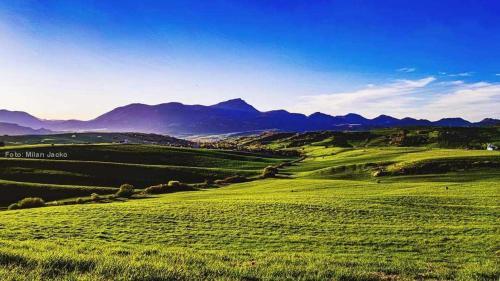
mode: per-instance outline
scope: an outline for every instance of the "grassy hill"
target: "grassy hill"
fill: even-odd
[[[350,148],[355,147],[385,147],[389,146],[402,147],[424,147],[447,148],[480,149],[485,149],[487,143],[500,144],[500,127],[478,127],[438,128],[440,127],[432,128],[427,127],[419,128],[410,128],[400,129],[396,128],[386,129],[379,129],[368,131],[356,132],[348,131],[344,132],[340,131],[323,131],[300,133],[274,132],[270,132],[257,135],[240,137],[222,140],[219,145],[229,147],[245,146],[257,148],[262,148],[281,149],[299,147],[307,145]]]
[[[124,143],[147,144],[157,144],[183,146],[191,146],[194,144],[185,140],[163,135],[139,133],[105,133],[107,132],[93,133],[62,133],[23,135],[6,135],[0,136],[0,142],[10,146],[17,145],[52,144],[86,144],[109,143]]]
[[[308,146],[303,150],[309,157],[298,166],[291,167],[284,170],[303,177],[314,178],[337,178],[364,179],[374,181],[378,180],[378,175],[390,174],[394,176],[413,175],[419,174],[429,176],[436,175],[442,175],[449,172],[460,172],[465,176],[477,171],[481,174],[483,172],[500,168],[500,151],[445,149],[418,147],[385,147],[356,149],[352,148],[327,148],[320,146]]]
[[[498,231],[500,171],[496,165],[500,159],[500,152],[494,151],[432,148],[427,146],[407,147],[388,146],[374,147],[344,147],[325,145],[321,141],[298,147],[307,158],[302,161],[279,170],[280,177],[191,192],[182,192],[107,204],[85,204],[0,212],[0,279],[5,280],[244,280],[499,280],[498,255],[500,240]],[[259,156],[251,153],[221,151],[163,148],[147,146],[84,146],[90,154],[75,155],[77,162],[91,161],[91,165],[114,165],[101,155],[107,153],[124,161],[138,161],[135,165],[187,164],[200,169],[224,169],[255,172],[267,165],[280,163],[283,158]],[[428,163],[438,163],[443,169],[422,169]],[[171,162],[163,158],[162,153],[172,156]],[[121,174],[126,178],[128,171]]]
[[[236,175],[251,177],[260,174],[264,167],[284,161],[288,159],[274,156],[265,156],[251,153],[201,149],[181,148],[153,145],[98,144],[100,145],[29,145],[0,148],[0,156],[5,156],[5,152],[17,152],[24,157],[28,153],[44,155],[37,158],[0,158],[0,179],[4,180],[0,185],[0,205],[7,205],[25,197],[39,195],[47,192],[44,198],[53,200],[58,199],[86,195],[96,192],[102,194],[110,193],[114,189],[125,183],[132,184],[138,188],[145,188],[149,186],[165,183],[171,180],[177,180],[188,183],[198,183],[208,179],[214,180]],[[57,153],[67,155],[61,158],[48,158],[49,153]],[[67,193],[53,191],[67,189]],[[14,186],[23,186],[23,188],[14,188]]]
[[[0,180],[0,207],[3,207],[27,197],[41,197],[48,201],[59,200],[59,199],[68,198],[81,197],[88,196],[93,193],[104,194],[110,194],[116,192],[116,188],[92,186],[65,185],[59,184],[48,184],[28,182],[21,182],[5,180]]]

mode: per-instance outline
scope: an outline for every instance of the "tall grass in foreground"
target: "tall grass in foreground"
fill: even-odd
[[[458,270],[442,269],[437,273],[429,272],[429,264],[421,262],[408,262],[401,260],[383,260],[375,261],[366,256],[356,258],[321,254],[295,253],[233,253],[225,251],[195,251],[182,248],[163,249],[149,246],[145,247],[115,244],[100,248],[94,245],[66,243],[62,241],[58,243],[44,243],[36,245],[32,242],[24,242],[9,246],[9,250],[0,250],[0,279],[5,280],[152,280],[413,280],[417,279],[424,280],[440,279],[451,280],[493,280],[498,277],[496,263],[472,263]],[[29,251],[40,251],[36,254],[28,254]]]

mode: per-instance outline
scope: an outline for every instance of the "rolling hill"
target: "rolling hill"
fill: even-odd
[[[280,169],[279,177],[213,188],[151,196],[145,199],[117,201],[113,203],[89,203],[0,212],[0,280],[306,280],[465,280],[498,280],[500,273],[498,266],[498,184],[500,177],[498,166],[462,167],[456,163],[467,162],[500,163],[500,153],[496,151],[415,147],[354,147],[356,139],[347,138],[350,147],[326,146],[321,142],[309,142],[311,135],[300,135],[308,143],[296,142],[293,148],[302,150],[305,156],[303,160]],[[82,153],[77,155],[75,146],[64,146],[81,163],[91,160],[109,164],[110,158],[114,161],[160,164],[194,165],[200,168],[216,167],[220,169],[256,169],[278,161],[249,153],[215,150],[183,149],[136,145],[81,146]],[[0,190],[21,188],[25,192],[43,191],[58,194],[64,190],[72,196],[78,196],[85,187],[73,186],[49,186],[2,181]],[[423,171],[419,173],[397,173],[408,168],[425,166],[429,163],[445,164],[457,170]],[[150,179],[150,174],[140,166],[133,166],[145,175],[136,180]],[[378,175],[372,173],[380,166],[394,172]],[[94,186],[92,192],[106,193],[111,191]],[[31,175],[46,173],[39,166]],[[127,171],[116,174],[125,178],[133,173]],[[71,172],[87,174],[87,169],[78,169]],[[274,141],[280,143],[285,142],[279,134]],[[53,166],[38,159],[37,165]],[[4,171],[1,177],[10,176]]]
[[[55,133],[51,131],[46,129],[40,128],[42,129],[33,129],[29,127],[20,126],[16,124],[0,122],[0,135],[7,135],[11,136],[22,135],[41,135]]]
[[[108,133],[104,132],[94,133],[90,132],[82,133],[57,133],[53,132],[47,135],[43,134],[13,135],[0,135],[0,142],[13,146],[37,144],[100,144],[119,143],[152,144],[189,147],[195,145],[193,142],[164,135],[139,133]]]
[[[54,200],[80,196],[88,196],[92,193],[107,194],[115,192],[120,185],[127,183],[142,188],[165,183],[172,180],[177,180],[186,183],[201,183],[208,179],[215,180],[237,175],[249,177],[259,175],[266,166],[276,164],[289,159],[283,157],[245,152],[184,148],[146,144],[96,144],[92,145],[82,144],[59,144],[55,145],[23,145],[0,148],[0,206],[4,206],[26,197],[33,196],[40,196],[47,200]],[[7,157],[4,152],[17,152],[20,157]],[[60,157],[48,157],[50,153],[64,155]]]
[[[218,147],[234,148],[245,146],[257,148],[280,149],[284,149],[298,147],[308,145],[322,145],[326,147],[342,147],[346,148],[359,147],[386,147],[390,146],[403,147],[424,147],[447,148],[478,149],[485,149],[488,143],[500,145],[500,127],[487,127],[483,128],[473,127],[435,128],[420,127],[415,128],[405,128],[375,129],[368,131],[355,132],[347,131],[324,131],[297,133],[281,132],[267,132],[260,134],[245,136],[237,136],[221,140],[217,144]]]

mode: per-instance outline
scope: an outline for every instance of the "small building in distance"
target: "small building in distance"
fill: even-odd
[[[488,143],[486,147],[486,149],[490,151],[497,150],[498,148],[498,147],[490,143]]]

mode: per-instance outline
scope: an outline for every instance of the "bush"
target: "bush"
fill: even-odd
[[[92,193],[90,197],[91,197],[91,200],[96,202],[101,200],[102,199],[99,194],[95,193]]]
[[[275,177],[278,172],[278,168],[271,166],[267,166],[263,171],[261,176],[264,178],[268,178]]]
[[[0,147],[4,147],[5,145],[6,144],[2,141],[0,141]]]
[[[168,183],[168,187],[178,187],[182,185],[182,183],[178,181],[169,181]]]
[[[166,184],[161,184],[159,185],[151,186],[145,189],[144,192],[144,193],[149,194],[157,194],[166,193],[168,188],[168,185]]]
[[[240,183],[248,181],[248,179],[247,178],[242,176],[237,175],[235,176],[226,177],[225,179],[221,180],[217,180],[216,179],[215,184],[225,184],[236,183]]]
[[[135,187],[129,184],[124,184],[122,185],[121,185],[119,190],[117,191],[116,195],[117,197],[130,198],[134,193],[134,191]]]
[[[83,198],[77,198],[75,202],[77,204],[83,204],[85,202]]]
[[[190,185],[176,181],[169,181],[168,184],[163,184],[152,186],[149,187],[144,190],[144,193],[149,194],[158,194],[175,192],[184,191],[189,191],[194,189],[190,186]]]
[[[188,184],[177,181],[169,181],[168,183],[167,192],[187,191],[192,190],[194,189],[189,185]]]
[[[18,203],[12,204],[7,208],[10,210],[20,209],[33,208],[42,207],[46,206],[45,202],[42,198],[36,197],[30,197],[20,200]]]

